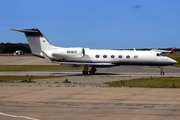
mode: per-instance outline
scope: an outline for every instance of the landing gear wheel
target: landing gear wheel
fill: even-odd
[[[166,74],[164,72],[160,72],[161,76],[162,75]]]
[[[164,67],[158,66],[160,70],[160,75],[164,75],[165,74],[163,68]]]
[[[83,75],[87,75],[88,73],[88,71],[83,71],[85,70],[82,71]]]
[[[92,75],[96,73],[95,72],[94,70],[90,70],[90,74]]]

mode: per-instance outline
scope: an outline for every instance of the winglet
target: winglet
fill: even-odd
[[[48,62],[49,63],[53,63],[53,62],[49,57],[43,50],[42,53],[47,63]]]

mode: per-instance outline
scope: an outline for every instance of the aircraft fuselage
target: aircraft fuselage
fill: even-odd
[[[52,60],[58,62],[77,63],[81,64],[86,63],[90,63],[94,64],[94,66],[98,66],[98,64],[96,65],[96,63],[107,63],[108,65],[104,65],[104,67],[106,66],[110,66],[108,63],[111,63],[112,66],[127,65],[138,65],[157,66],[163,66],[172,65],[177,63],[176,61],[164,55],[159,52],[151,51],[130,51],[112,50],[103,50],[89,49],[85,49],[85,54],[84,56],[80,55],[75,55],[79,53],[75,50],[73,52],[69,52],[69,50],[67,50],[67,53],[63,55],[64,54],[54,54],[54,52],[47,52],[45,51],[51,59]],[[69,54],[69,53],[74,55],[71,57],[65,57],[70,55]],[[100,67],[102,67],[101,65]],[[78,56],[80,57],[77,57]]]

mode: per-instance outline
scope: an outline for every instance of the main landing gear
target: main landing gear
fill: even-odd
[[[163,75],[165,74],[163,68],[163,67],[158,66],[160,70],[160,74]]]
[[[91,70],[89,72],[88,69],[88,66],[86,65],[85,64],[84,69],[82,72],[83,75],[88,75],[88,72],[91,74],[89,75],[91,75],[95,74],[96,68],[95,66],[92,66]]]

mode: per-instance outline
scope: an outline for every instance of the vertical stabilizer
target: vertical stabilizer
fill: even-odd
[[[177,47],[173,47],[173,48],[170,52],[170,53],[174,53],[175,52],[175,48]]]
[[[39,54],[40,56],[41,52],[42,51],[47,51],[52,50],[56,48],[55,46],[51,45],[44,35],[41,33],[39,29],[26,29],[22,30],[12,29],[7,29],[10,30],[15,31],[24,32],[29,44],[30,48],[32,52],[32,53],[37,54]]]

